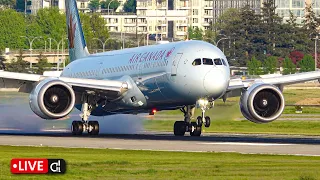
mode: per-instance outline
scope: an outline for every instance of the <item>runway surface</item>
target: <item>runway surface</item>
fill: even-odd
[[[141,150],[177,151],[200,152],[235,152],[247,154],[280,154],[312,156],[320,156],[320,137],[290,136],[280,136],[234,134],[205,134],[201,137],[192,137],[188,136],[182,137],[176,137],[169,133],[144,132],[143,134],[129,135],[101,135],[94,137],[86,135],[74,137],[67,132],[61,131],[48,132],[48,131],[36,134],[21,134],[13,130],[12,132],[0,133],[0,145],[29,146],[69,147],[76,148],[101,148],[118,149]]]

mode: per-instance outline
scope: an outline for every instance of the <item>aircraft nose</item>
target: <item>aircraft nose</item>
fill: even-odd
[[[221,70],[217,69],[212,69],[205,75],[204,80],[204,89],[211,95],[219,96],[225,91],[227,87],[226,87],[227,82],[226,78]]]

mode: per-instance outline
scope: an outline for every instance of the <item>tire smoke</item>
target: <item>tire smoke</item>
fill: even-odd
[[[44,126],[45,128],[45,120],[39,117],[33,113],[29,106],[27,97],[22,96],[18,97],[4,96],[6,97],[0,96],[1,101],[0,108],[0,133],[39,133]]]
[[[30,108],[28,103],[29,99],[27,94],[15,93],[9,93],[9,96],[5,93],[0,93],[0,133],[23,133],[34,134],[49,133],[45,130],[60,130],[63,132],[69,132],[71,126],[72,120],[80,120],[79,113],[80,115],[80,111],[74,110],[69,114],[70,118],[66,120],[45,120],[41,118],[34,114]],[[140,134],[143,130],[143,117],[136,115],[114,115],[110,116],[100,117],[90,116],[88,120],[95,120],[99,121],[100,134]]]

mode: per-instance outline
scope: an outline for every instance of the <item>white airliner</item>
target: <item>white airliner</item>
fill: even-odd
[[[268,123],[278,118],[283,111],[285,105],[282,90],[284,85],[319,79],[320,72],[312,72],[289,75],[273,78],[263,78],[246,81],[241,81],[240,79],[230,80],[230,69],[225,55],[214,45],[201,41],[185,41],[118,50],[95,54],[89,54],[84,37],[75,0],[67,0],[66,5],[67,25],[68,31],[70,63],[63,71],[60,77],[53,77],[40,75],[8,72],[0,72],[1,87],[18,87],[20,92],[30,93],[30,106],[34,113],[45,119],[57,119],[65,117],[75,108],[80,109],[82,121],[73,121],[71,128],[72,134],[79,135],[86,131],[93,136],[99,133],[99,125],[97,121],[88,121],[89,116],[104,116],[116,114],[124,114],[151,113],[155,110],[169,110],[180,109],[184,115],[184,120],[174,122],[174,135],[183,136],[187,131],[192,136],[200,136],[203,124],[206,128],[210,126],[210,117],[205,116],[205,111],[214,106],[214,101],[220,98],[225,99],[232,96],[241,96],[240,105],[242,114],[249,120],[256,123]],[[195,108],[202,108],[202,116],[197,117],[195,122],[191,122]]]

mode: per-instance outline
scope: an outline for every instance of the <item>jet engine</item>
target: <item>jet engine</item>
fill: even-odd
[[[44,119],[58,119],[67,116],[72,110],[74,106],[75,102],[75,94],[71,86],[64,82],[58,79],[48,78],[43,80],[39,83],[37,85],[33,90],[30,95],[30,102],[29,100],[30,107],[35,114]]]
[[[267,123],[276,120],[282,113],[284,109],[285,105],[284,98],[282,92],[275,86],[267,84],[254,84],[245,91],[242,95],[240,99],[240,109],[244,117],[253,122],[258,123]]]

